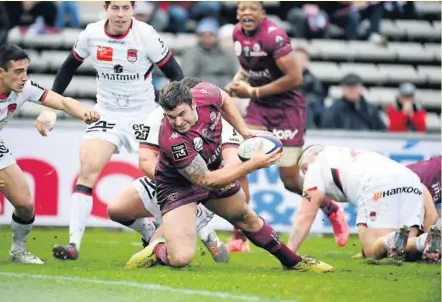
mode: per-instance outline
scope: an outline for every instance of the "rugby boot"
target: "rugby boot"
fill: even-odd
[[[206,246],[215,262],[220,262],[227,263],[229,260],[229,253],[225,244],[220,240],[215,231],[211,231],[209,234],[208,239],[207,241],[201,240],[204,245]]]
[[[293,270],[301,272],[308,272],[323,273],[334,272],[334,268],[328,264],[326,263],[309,256],[301,256],[302,259],[303,260],[292,267],[282,267],[286,270]]]
[[[16,251],[12,250],[10,253],[10,261],[15,262],[26,264],[38,264],[40,265],[45,263],[41,260],[41,259],[27,251]]]
[[[410,231],[410,227],[404,225],[396,231],[395,235],[391,243],[392,244],[388,243],[389,248],[388,253],[388,257],[397,260],[404,260],[405,255],[404,253],[404,249],[406,248]]]
[[[79,256],[79,252],[75,244],[71,243],[68,243],[70,244],[64,246],[60,245],[54,245],[52,250],[54,258],[61,260],[77,260]]]
[[[163,238],[158,238],[152,242],[142,250],[139,252],[133,255],[127,262],[125,266],[127,268],[146,268],[151,267],[159,263],[159,262],[155,254],[155,248],[158,244],[162,243],[166,243],[166,240]]]
[[[341,247],[346,245],[348,241],[350,233],[349,226],[346,220],[345,214],[344,210],[340,207],[337,211],[331,213],[328,217],[332,227],[336,243]]]
[[[441,230],[439,226],[435,225],[433,225],[429,229],[422,258],[423,258],[425,262],[433,264],[437,263],[441,258],[441,249],[440,251],[441,243]]]

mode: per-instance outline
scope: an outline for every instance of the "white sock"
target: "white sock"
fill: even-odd
[[[419,236],[416,241],[416,248],[419,252],[423,252],[425,248],[425,245],[428,233],[424,233]]]
[[[392,246],[394,238],[396,234],[396,232],[393,232],[385,236],[383,243],[384,248],[387,250],[389,250]]]
[[[23,219],[18,218],[14,213],[12,217],[11,227],[13,235],[13,237],[11,251],[18,252],[22,252],[26,250],[25,246],[26,240],[27,237],[31,230],[33,226],[34,218],[32,218],[27,224],[19,223],[24,221],[21,220]],[[16,221],[21,221],[19,222]]]
[[[92,210],[93,203],[92,199],[92,195],[87,195],[83,193],[74,192],[71,198],[70,221],[70,225],[69,229],[70,235],[69,243],[74,243],[77,249],[80,249],[81,242],[86,226],[87,221]]]
[[[202,241],[208,241],[209,239],[209,234],[214,230],[209,227],[207,225],[202,228],[198,230],[198,235]]]
[[[132,224],[126,226],[136,231],[142,235],[143,239],[147,242],[150,240],[156,229],[154,224],[149,219],[145,218],[140,218],[135,220]]]

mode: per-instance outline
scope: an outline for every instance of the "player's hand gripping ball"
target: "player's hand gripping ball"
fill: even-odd
[[[243,161],[251,160],[250,159],[258,150],[262,143],[262,153],[269,154],[280,148],[280,152],[284,151],[283,150],[283,146],[281,141],[270,133],[257,133],[256,136],[252,136],[247,138],[243,140],[238,149],[238,157]]]

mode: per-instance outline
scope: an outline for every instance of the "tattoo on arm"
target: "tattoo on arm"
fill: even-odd
[[[209,171],[206,163],[203,158],[198,154],[189,165],[184,168],[177,170],[192,183],[200,186],[206,189],[211,190],[217,190],[221,189],[226,186],[216,185],[212,182],[207,181],[205,176]]]

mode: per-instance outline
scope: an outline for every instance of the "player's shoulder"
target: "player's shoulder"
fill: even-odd
[[[207,82],[201,82],[191,89],[191,91],[192,95],[197,102],[201,105],[206,104],[211,104],[213,103],[221,97],[221,92],[219,87],[211,83]]]
[[[134,18],[132,18],[132,29],[138,34],[136,35],[141,35],[145,37],[153,36],[158,34],[156,30],[150,25],[145,22],[139,21]]]
[[[262,33],[266,36],[271,36],[273,37],[278,35],[287,36],[287,34],[284,29],[272,21],[267,18],[266,17],[263,21],[262,26]]]
[[[240,22],[238,22],[234,27],[233,32],[233,36],[236,37],[237,37],[242,34],[242,27]]]

